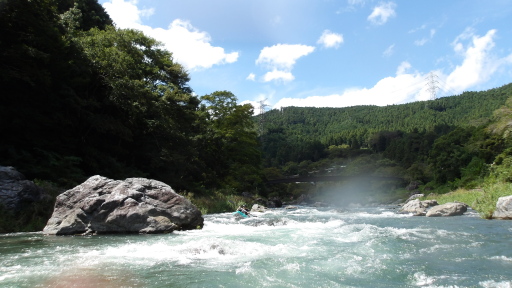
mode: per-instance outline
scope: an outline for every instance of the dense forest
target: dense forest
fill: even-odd
[[[384,142],[385,134],[396,133],[423,133],[430,132],[438,135],[446,133],[458,126],[463,127],[484,125],[488,123],[493,112],[503,105],[512,92],[512,83],[502,87],[481,92],[465,92],[461,95],[441,98],[434,100],[382,107],[374,106],[361,106],[342,108],[327,108],[285,107],[278,110],[272,110],[258,117],[263,124],[265,133],[262,135],[263,143],[264,159],[267,166],[281,165],[289,161],[300,162],[306,160],[316,161],[326,147],[345,145],[355,149],[364,148],[372,148],[378,152],[383,152],[385,148]]]
[[[115,28],[110,18],[96,0],[70,0],[66,1],[46,0],[2,0],[0,9],[0,79],[3,90],[0,111],[1,132],[0,153],[0,164],[15,167],[30,179],[42,179],[67,187],[80,183],[91,175],[99,174],[116,179],[131,177],[149,177],[169,183],[176,189],[199,191],[227,186],[242,190],[254,188],[261,184],[260,169],[260,152],[252,119],[252,105],[238,105],[236,96],[227,91],[215,91],[208,95],[194,96],[187,71],[173,60],[172,54],[162,48],[161,44],[139,31]]]
[[[209,95],[196,96],[189,84],[189,74],[159,42],[135,30],[116,28],[97,0],[0,0],[0,82],[2,88],[0,111],[0,165],[14,167],[37,183],[68,189],[96,174],[116,179],[131,177],[147,177],[165,182],[184,195],[213,195],[226,203],[224,196],[237,195],[247,191],[259,196],[287,198],[311,192],[311,187],[297,184],[267,185],[266,180],[293,176],[331,173],[349,175],[367,174],[402,177],[404,183],[379,186],[389,191],[403,188],[414,182],[419,189],[437,191],[462,187],[480,187],[489,179],[511,182],[512,151],[511,134],[512,84],[482,92],[465,92],[460,95],[429,101],[382,107],[364,106],[341,108],[310,108],[288,107],[253,116],[253,106],[237,104],[237,96],[228,91],[213,91]],[[230,208],[224,204],[205,211],[218,212]],[[317,186],[313,192],[323,190]]]

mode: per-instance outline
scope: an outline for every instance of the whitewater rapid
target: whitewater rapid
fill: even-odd
[[[20,233],[0,235],[0,287],[281,287],[512,287],[512,221],[490,221],[482,219],[472,211],[458,217],[435,218],[417,217],[395,213],[394,207],[367,207],[342,210],[326,208],[299,207],[295,209],[274,209],[247,219],[239,219],[228,213],[205,215],[205,224],[202,230],[181,231],[163,235],[114,235],[63,237],[45,236],[40,233]]]

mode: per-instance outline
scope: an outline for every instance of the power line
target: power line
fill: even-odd
[[[441,82],[441,87],[442,85],[441,90],[443,91],[451,93],[452,94],[448,96],[455,96],[461,93],[457,92],[450,88],[447,87],[449,87],[447,83],[441,79],[438,80]]]

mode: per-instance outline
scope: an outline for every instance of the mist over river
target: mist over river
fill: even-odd
[[[0,234],[0,287],[512,287],[512,221],[483,220],[472,210],[459,217],[431,218],[397,214],[389,207],[353,208],[341,210],[300,207],[294,210],[274,209],[264,213],[255,213],[256,217],[239,220],[230,213],[205,215],[205,224],[202,230],[186,231],[160,235],[125,235],[60,237],[43,235],[39,233]]]

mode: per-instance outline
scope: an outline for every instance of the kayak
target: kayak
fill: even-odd
[[[244,218],[248,218],[249,216],[240,211],[235,211],[237,212],[233,212],[233,215],[238,216],[240,216]]]

